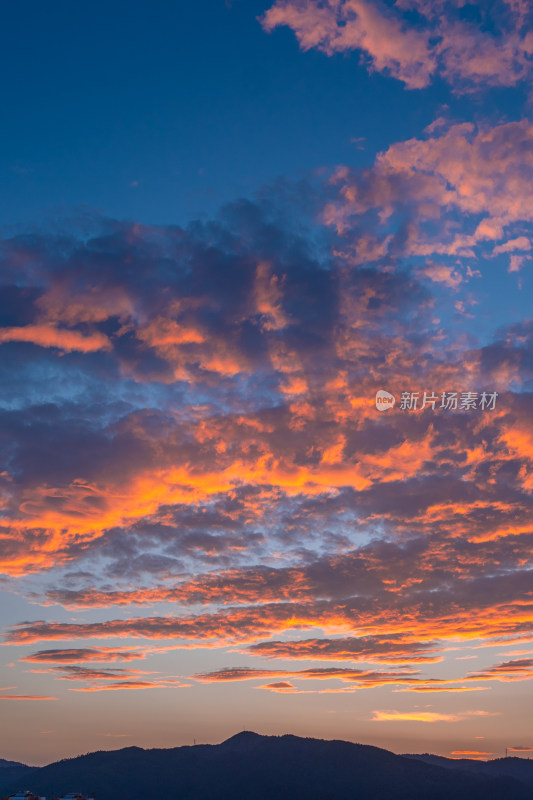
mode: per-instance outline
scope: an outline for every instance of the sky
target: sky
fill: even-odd
[[[5,11],[0,202],[0,709],[0,757],[32,764],[123,746],[164,747],[222,740],[241,730],[343,739],[405,752],[432,752],[451,757],[531,756],[533,425],[533,94],[533,14],[526,0],[200,0],[190,3],[109,0],[83,4],[21,0]]]

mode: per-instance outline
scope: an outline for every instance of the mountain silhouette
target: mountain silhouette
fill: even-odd
[[[20,762],[11,761],[3,759],[0,758],[0,769],[18,767],[25,767],[28,765],[25,765]]]
[[[474,759],[454,759],[428,754],[404,754],[406,758],[419,760],[449,769],[467,771],[488,776],[505,776],[515,778],[530,786],[533,790],[533,760],[524,758],[510,757],[495,759],[488,761],[478,761]]]
[[[200,745],[146,750],[134,746],[114,751],[100,751],[28,770],[24,787],[50,799],[68,792],[78,791],[101,800],[255,800],[451,800],[533,800],[531,787],[515,777],[479,774],[472,770],[429,763],[419,757],[396,755],[384,749],[342,741],[301,738],[293,735],[264,736],[245,730],[218,745]],[[20,783],[4,782],[0,770],[0,796],[6,796],[21,788]]]
[[[24,783],[31,773],[36,768],[14,761],[6,760],[0,758],[0,786],[9,785],[15,783],[19,784]]]

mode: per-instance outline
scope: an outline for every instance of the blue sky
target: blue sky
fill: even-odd
[[[194,3],[156,2],[148,9],[145,2],[96,2],[82,10],[62,1],[46,6],[24,0],[8,9],[9,35],[2,50],[2,72],[9,77],[3,88],[2,204],[1,223],[14,224],[61,213],[78,205],[94,207],[107,215],[155,224],[179,224],[214,213],[223,202],[253,193],[282,176],[297,177],[317,169],[347,163],[355,165],[370,164],[376,152],[386,148],[390,142],[411,138],[440,115],[445,104],[450,118],[516,118],[522,114],[525,95],[524,86],[460,98],[441,80],[420,91],[406,91],[401,82],[361,69],[357,52],[342,52],[331,58],[313,50],[301,53],[291,31],[281,28],[266,36],[258,20],[269,6],[268,2],[204,0]]]

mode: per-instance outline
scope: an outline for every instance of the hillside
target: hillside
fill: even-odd
[[[16,784],[18,786],[27,782],[31,773],[35,770],[35,768],[18,762],[2,759],[0,757],[0,786],[6,786]]]
[[[426,763],[422,760],[399,756],[379,748],[345,742],[301,738],[294,736],[264,736],[244,731],[221,744],[146,750],[135,747],[114,751],[101,751],[51,764],[33,771],[26,782],[33,791],[48,798],[73,790],[93,794],[99,800],[210,800],[448,800],[452,797],[456,800],[531,800],[531,789],[514,778],[485,776]],[[2,783],[0,795],[4,796],[21,787]]]
[[[473,772],[480,775],[493,776],[513,777],[528,785],[533,789],[533,760],[524,758],[511,757],[495,759],[488,761],[479,761],[472,759],[454,759],[428,754],[405,754],[406,758],[414,759],[449,769]]]

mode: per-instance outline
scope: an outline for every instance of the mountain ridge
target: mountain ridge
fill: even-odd
[[[480,761],[476,759],[460,758],[449,758],[432,754],[426,753],[422,754],[402,754],[404,758],[418,760],[451,770],[459,770],[472,772],[484,775],[494,775],[515,777],[533,788],[533,760],[515,757],[502,757],[494,759]]]
[[[305,738],[287,734],[280,736],[263,736],[252,731],[241,731],[219,744],[145,749],[133,746],[117,750],[99,751],[55,762],[40,768],[28,768],[24,778],[27,788],[50,799],[70,791],[80,791],[99,800],[115,800],[117,796],[127,800],[353,800],[446,800],[452,797],[456,800],[532,800],[531,785],[518,777],[498,774],[485,775],[475,771],[428,763],[421,757],[398,755],[377,747],[338,740]],[[22,774],[14,781],[4,781],[0,770],[0,796],[6,796],[21,788]]]

